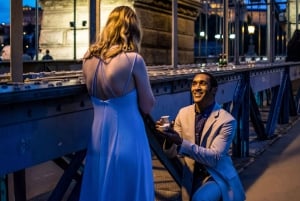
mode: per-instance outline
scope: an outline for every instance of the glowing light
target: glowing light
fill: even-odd
[[[206,32],[202,31],[199,33],[200,37],[205,37],[205,33]]]
[[[255,26],[253,25],[248,25],[248,33],[250,34],[254,34],[255,30]]]

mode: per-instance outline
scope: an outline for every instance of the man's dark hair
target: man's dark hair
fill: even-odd
[[[210,77],[210,81],[211,87],[215,87],[213,88],[218,87],[218,82],[216,78],[211,74],[207,72],[199,72],[201,73],[198,73],[194,76],[201,74],[202,74],[206,75]]]

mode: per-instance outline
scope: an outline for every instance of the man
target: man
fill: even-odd
[[[47,48],[46,53],[42,58],[42,60],[53,60],[53,58],[50,54],[50,52]]]
[[[2,57],[1,57],[3,61],[10,61],[11,59],[11,46],[9,45],[7,45],[3,47],[2,52]],[[26,53],[23,53],[22,58],[23,61],[28,61],[32,60],[31,56]]]
[[[1,57],[2,61],[10,61],[11,57],[11,54],[10,47],[11,46],[7,45],[5,46],[4,46],[1,53],[2,53]]]
[[[229,152],[230,147],[236,131],[236,121],[229,113],[222,109],[220,105],[215,102],[215,97],[218,86],[217,80],[209,73],[203,72],[196,75],[192,81],[191,92],[193,98],[194,104],[185,107],[180,110],[175,120],[174,127],[162,132],[166,137],[166,141],[164,144],[164,149],[167,155],[174,157],[178,154],[183,156],[184,162],[182,184],[182,201],[202,201],[206,200],[213,201],[245,201],[245,195],[243,187],[240,181],[239,176],[232,162]]]

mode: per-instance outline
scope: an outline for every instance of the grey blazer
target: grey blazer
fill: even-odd
[[[228,112],[221,108],[220,104],[215,104],[213,109],[204,126],[200,142],[200,145],[206,139],[206,147],[199,146],[195,144],[195,104],[184,107],[180,110],[175,120],[174,128],[181,136],[184,140],[177,152],[177,146],[174,144],[169,150],[165,149],[165,153],[171,157],[177,156],[178,154],[183,156],[184,164],[182,182],[182,200],[187,201],[191,199],[190,194],[191,196],[193,173],[192,173],[195,161],[197,161],[204,164],[210,174],[220,187],[222,191],[222,201],[245,201],[245,195],[243,187],[240,181],[239,176],[234,166],[229,154],[229,150],[235,134],[236,132],[236,121]]]

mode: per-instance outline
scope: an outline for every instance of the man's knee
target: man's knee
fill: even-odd
[[[212,181],[209,181],[200,187],[194,194],[192,198],[192,201],[220,201],[222,197],[221,192],[221,190],[216,182]]]

